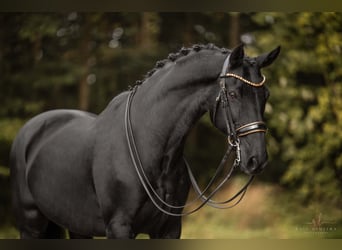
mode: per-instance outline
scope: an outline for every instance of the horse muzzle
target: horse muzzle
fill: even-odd
[[[267,157],[266,155],[266,159],[261,162],[259,162],[258,158],[254,156],[251,156],[246,162],[246,164],[241,163],[240,168],[241,166],[242,171],[249,175],[256,175],[262,172],[265,167],[266,167],[268,163]]]

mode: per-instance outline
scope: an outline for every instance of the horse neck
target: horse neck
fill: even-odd
[[[183,64],[177,65],[177,63],[164,69],[157,75],[141,85],[138,89],[133,101],[131,115],[133,126],[136,136],[140,148],[144,147],[144,151],[151,151],[155,157],[164,155],[170,152],[176,153],[178,150],[182,150],[187,135],[192,127],[214,102],[215,96],[218,92],[219,88],[216,80],[220,72],[225,56],[221,54],[217,56],[200,60],[189,60]],[[145,157],[147,161],[150,154],[146,152]]]

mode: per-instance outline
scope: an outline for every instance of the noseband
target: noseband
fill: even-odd
[[[127,99],[125,111],[125,131],[130,157],[139,179],[148,196],[157,209],[166,214],[172,216],[182,216],[191,214],[197,211],[206,204],[216,208],[222,209],[234,207],[236,205],[241,201],[245,194],[249,185],[255,177],[252,175],[246,184],[231,198],[225,201],[218,202],[211,199],[231,177],[234,170],[240,163],[240,142],[239,138],[250,134],[267,131],[266,124],[262,121],[257,121],[246,124],[235,129],[235,124],[233,120],[229,99],[227,95],[226,80],[229,77],[234,77],[254,87],[259,87],[263,85],[265,81],[265,76],[260,83],[254,83],[240,76],[230,73],[226,73],[229,62],[229,55],[224,63],[220,77],[220,91],[216,99],[216,108],[215,106],[213,121],[217,118],[215,117],[218,106],[221,102],[224,110],[224,117],[228,133],[228,142],[230,146],[227,150],[209,183],[203,191],[201,191],[188,164],[184,158],[184,160],[190,179],[194,189],[199,195],[193,200],[182,206],[177,206],[170,204],[163,200],[152,185],[147,176],[143,167],[135,141],[130,116],[130,111],[133,98],[138,88],[137,85],[131,89]],[[223,179],[207,197],[205,194],[211,187],[218,175],[220,171],[222,171],[233,149],[236,151],[236,158],[233,165]],[[182,209],[191,205],[198,200],[202,200],[202,203],[195,208],[188,212],[182,213],[172,212],[173,209]],[[232,205],[227,206],[227,204],[237,199],[239,199]],[[164,207],[168,208],[167,211]]]

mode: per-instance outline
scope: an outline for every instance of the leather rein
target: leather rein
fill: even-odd
[[[248,181],[234,196],[227,200],[218,202],[211,199],[231,177],[233,172],[240,164],[241,159],[240,148],[240,142],[239,137],[246,136],[253,133],[266,132],[267,128],[265,123],[261,121],[252,122],[235,129],[235,125],[233,119],[225,81],[229,77],[233,77],[241,81],[254,87],[259,87],[263,85],[265,81],[265,76],[260,83],[254,83],[240,76],[230,73],[226,73],[229,63],[229,54],[224,63],[220,76],[220,90],[217,97],[213,117],[215,122],[217,109],[220,103],[223,109],[225,123],[228,133],[228,147],[215,173],[203,191],[200,189],[189,165],[185,159],[184,160],[192,185],[197,195],[197,197],[184,205],[178,206],[167,203],[157,192],[149,180],[143,167],[139,153],[136,144],[132,127],[130,111],[133,98],[139,85],[134,86],[129,93],[126,104],[125,113],[125,133],[131,159],[139,179],[148,196],[157,209],[166,214],[172,216],[183,216],[191,214],[197,211],[207,204],[215,208],[224,209],[234,207],[241,201],[254,177],[253,174]],[[208,196],[205,195],[212,186],[218,175],[223,169],[234,148],[236,157],[232,166],[220,182]],[[166,210],[163,205],[170,210],[175,209],[182,209],[193,204],[198,200],[202,200],[200,205],[187,212],[179,213]],[[231,205],[226,205],[236,200],[238,201]]]

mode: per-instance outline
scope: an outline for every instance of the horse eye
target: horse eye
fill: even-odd
[[[237,98],[237,94],[233,91],[232,91],[228,93],[230,97],[234,99]]]

